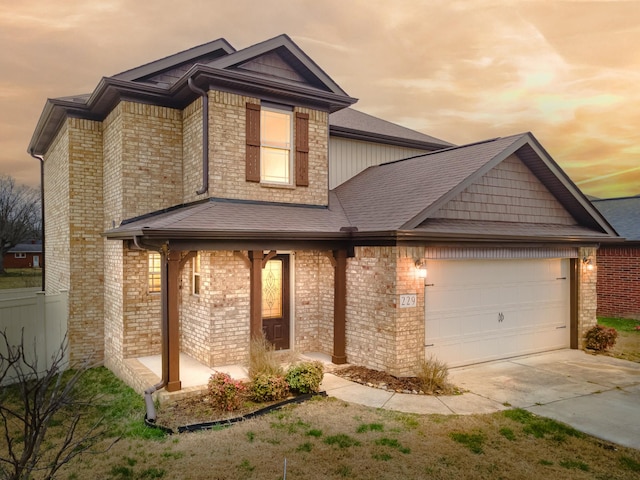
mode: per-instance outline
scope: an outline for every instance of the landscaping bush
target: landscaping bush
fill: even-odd
[[[596,325],[587,331],[585,336],[586,340],[586,348],[597,351],[605,351],[614,346],[616,342],[618,334],[617,330],[613,328],[602,326],[604,325]]]
[[[289,368],[286,375],[286,380],[291,390],[302,394],[309,393],[318,393],[320,384],[322,382],[324,370],[322,363],[317,361],[313,361],[311,362],[301,362]]]
[[[248,372],[249,378],[253,380],[262,374],[281,376],[284,374],[283,369],[278,359],[275,354],[274,346],[268,341],[264,335],[260,335],[251,339],[250,346]]]
[[[231,411],[239,409],[242,404],[242,393],[246,390],[246,386],[241,381],[232,379],[228,374],[217,372],[210,376],[208,383],[208,390],[212,404],[216,409],[227,411]]]
[[[451,393],[453,388],[448,381],[448,367],[445,362],[439,360],[432,356],[428,357],[430,358],[420,360],[416,376],[419,379],[423,393],[435,393],[444,394]]]
[[[289,392],[289,386],[284,376],[265,373],[261,373],[254,378],[251,384],[250,388],[252,399],[258,402],[276,401],[286,398]]]

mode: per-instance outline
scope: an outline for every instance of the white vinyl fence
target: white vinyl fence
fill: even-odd
[[[25,356],[28,362],[37,361],[39,370],[43,371],[51,366],[52,357],[59,353],[67,331],[68,305],[68,292],[64,291],[59,294],[47,295],[37,289],[20,289],[0,291],[0,331],[5,331],[11,345],[19,345],[23,337]],[[3,339],[0,343],[0,356],[6,355],[6,346]],[[5,379],[5,383],[11,383],[11,379]]]

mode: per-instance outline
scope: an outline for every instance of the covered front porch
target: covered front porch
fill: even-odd
[[[179,391],[170,392],[166,390],[157,391],[157,395],[160,402],[175,401],[194,395],[200,394],[207,390],[207,386],[210,376],[217,372],[225,373],[237,380],[249,380],[247,364],[235,364],[210,367],[204,364],[184,352],[179,354],[181,387]],[[129,359],[125,361],[127,368],[131,375],[137,377],[135,383],[153,385],[160,382],[162,375],[162,355],[150,355],[147,356]],[[308,361],[320,361],[324,366],[325,372],[331,371],[337,367],[332,361],[330,355],[318,352],[308,352],[299,354],[286,354],[282,356],[284,367],[293,360]]]

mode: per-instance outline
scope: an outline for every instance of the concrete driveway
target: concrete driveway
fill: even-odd
[[[468,392],[462,395],[437,397],[395,393],[359,385],[326,373],[321,387],[330,395],[348,401],[374,407],[423,414],[461,414],[488,413],[516,407],[563,422],[585,433],[622,445],[640,449],[640,364],[603,356],[594,356],[578,350],[561,350],[464,367],[450,369],[451,382]]]
[[[566,423],[581,431],[618,444],[640,449],[640,364],[603,356],[597,356],[576,350],[561,350],[552,352],[450,370],[450,377],[454,384],[484,398],[507,406],[523,408],[534,413]]]

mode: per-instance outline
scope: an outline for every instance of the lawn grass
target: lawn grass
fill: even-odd
[[[602,317],[598,319],[598,323],[605,326],[615,328],[618,332],[618,337],[615,345],[606,354],[614,357],[636,362],[640,362],[640,330],[636,329],[640,324],[639,320],[620,318],[612,318]]]
[[[16,289],[21,288],[42,287],[42,269],[24,268],[26,269],[6,269],[6,274],[0,274],[0,289]]]
[[[576,431],[560,423],[518,409],[484,415],[415,415],[351,404],[332,398],[316,397],[312,400],[218,430],[167,436],[158,431],[142,427],[144,410],[142,399],[104,368],[89,370],[83,381],[84,388],[98,399],[85,421],[89,423],[103,417],[107,427],[101,453],[83,455],[62,469],[57,478],[73,480],[92,479],[160,478],[169,479],[282,479],[286,458],[287,478],[308,479],[423,479],[514,479],[518,478],[573,479],[597,478],[624,479],[637,477],[640,473],[640,451],[612,445]],[[47,441],[60,441],[59,432]]]

